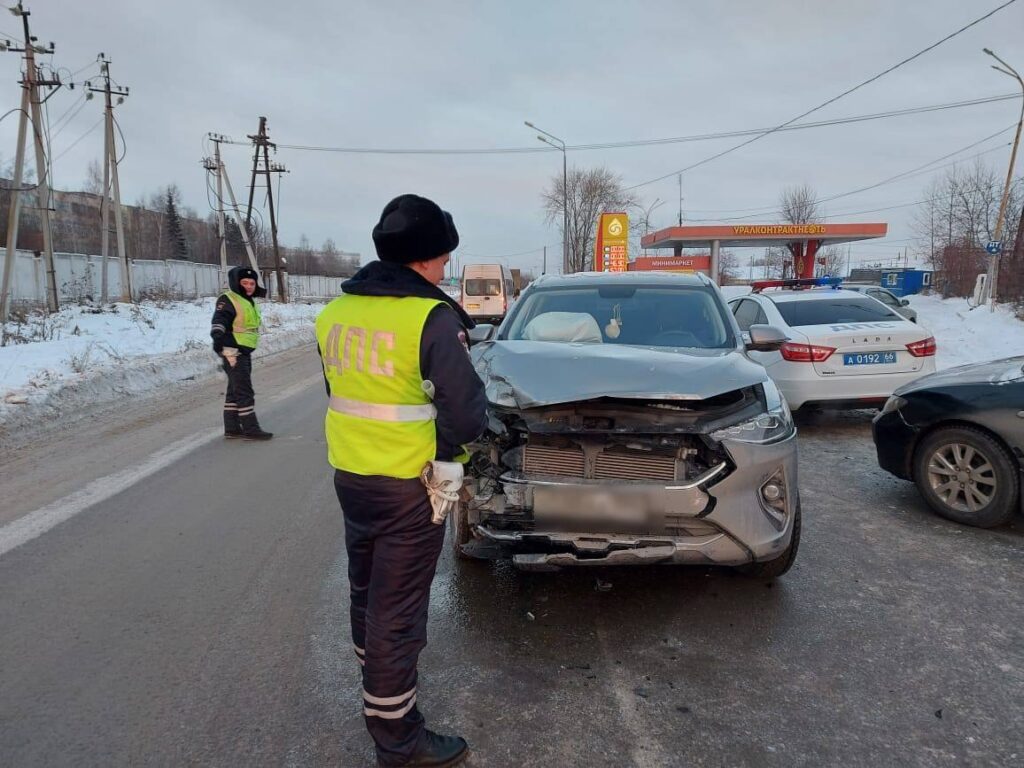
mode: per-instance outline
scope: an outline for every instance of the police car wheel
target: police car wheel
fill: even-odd
[[[464,553],[462,547],[472,540],[473,536],[468,522],[468,511],[465,502],[460,500],[448,516],[449,524],[449,539],[453,554],[457,559],[470,560],[474,558]]]

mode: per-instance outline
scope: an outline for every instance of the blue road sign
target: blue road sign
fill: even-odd
[[[991,255],[997,255],[1001,253],[1002,249],[1002,242],[998,241],[988,241],[985,247],[986,252]]]

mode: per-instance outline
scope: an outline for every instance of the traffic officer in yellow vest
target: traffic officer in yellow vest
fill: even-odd
[[[251,353],[257,348],[261,315],[254,298],[265,296],[267,291],[258,285],[258,274],[249,267],[233,267],[228,274],[228,289],[217,298],[211,327],[214,351],[223,358],[223,367],[228,379],[224,408],[224,421],[225,437],[255,440],[268,440],[274,435],[261,429],[255,414],[254,395],[251,378]]]
[[[420,476],[426,466],[458,459],[463,445],[478,438],[486,426],[486,396],[468,355],[467,332],[474,324],[459,305],[437,287],[459,238],[451,216],[427,198],[404,194],[387,204],[372,233],[378,257],[342,285],[343,294],[325,307],[316,320],[316,333],[330,399],[326,422],[329,462],[335,469],[336,492],[344,514],[349,570],[351,627],[356,658],[362,668],[364,717],[375,744],[380,766],[453,766],[465,759],[468,747],[462,738],[438,735],[426,729],[417,705],[417,659],[426,642],[428,596],[444,537],[444,525],[432,522],[432,504]]]

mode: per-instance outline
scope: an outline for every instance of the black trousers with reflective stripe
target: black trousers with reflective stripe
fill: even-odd
[[[221,364],[228,378],[228,383],[225,398],[225,406],[234,405],[239,410],[243,409],[251,413],[254,406],[254,392],[251,377],[251,354],[239,353],[235,358],[236,364],[232,367],[225,358]]]
[[[431,523],[431,507],[425,490],[419,481],[359,476],[337,471],[334,484],[344,515],[349,568],[351,629],[357,660],[362,664],[364,711],[366,725],[375,742],[379,759],[385,764],[402,764],[412,754],[424,732],[424,720],[416,705],[417,668],[418,656],[425,646],[429,593],[444,538],[444,526]]]

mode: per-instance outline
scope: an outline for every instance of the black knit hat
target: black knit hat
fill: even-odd
[[[458,246],[459,238],[451,214],[443,210],[431,200],[411,194],[406,194],[395,198],[385,206],[379,221],[373,230],[372,235],[378,256],[381,261],[405,264],[433,259],[452,251]]]
[[[266,297],[266,289],[259,285],[259,274],[254,270],[248,267],[236,266],[231,269],[228,274],[228,283],[230,290],[244,296],[245,292],[241,287],[241,279],[253,279],[257,284],[253,297]]]

